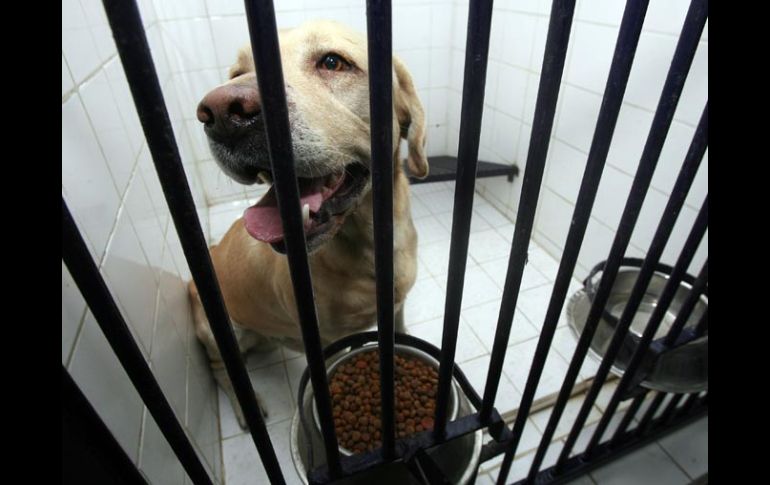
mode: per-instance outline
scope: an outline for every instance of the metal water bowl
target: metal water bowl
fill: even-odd
[[[648,350],[639,369],[646,374],[639,384],[647,388],[664,392],[687,393],[705,391],[708,387],[708,334],[680,346],[658,353]],[[621,267],[612,288],[610,296],[590,346],[590,354],[599,360],[603,358],[613,337],[616,325],[627,303],[639,273],[639,267]],[[611,369],[613,373],[622,376],[636,349],[647,324],[669,279],[667,272],[655,271]],[[572,296],[567,306],[569,325],[577,339],[582,334],[593,300],[593,279],[602,264],[597,266],[586,281],[586,287]],[[690,283],[682,281],[654,337],[655,341],[666,336],[682,306],[690,294],[692,287]],[[685,325],[684,331],[693,330],[707,309],[708,297],[702,294]]]
[[[292,420],[290,442],[292,458],[298,474],[304,484],[308,484],[307,475],[308,468],[314,468],[325,464],[325,452],[311,385],[305,388],[301,409],[297,409]],[[435,447],[427,451],[451,483],[461,485],[469,484],[479,463],[484,431],[479,430]],[[404,464],[398,461],[335,483],[346,484],[389,485],[395,484],[406,485],[419,484]],[[448,415],[450,420],[471,414],[475,411],[463,392],[458,391],[459,386],[453,378],[449,398]],[[371,344],[333,356],[327,362],[327,376],[340,364],[358,353],[377,349],[376,344]],[[428,354],[411,346],[396,344],[395,349],[397,354],[409,354],[419,358],[438,369],[439,362]],[[313,424],[307,422],[304,430],[300,412],[306,417],[313,415]],[[349,450],[340,447],[340,452],[347,456],[352,455]],[[308,463],[312,458],[313,464]]]

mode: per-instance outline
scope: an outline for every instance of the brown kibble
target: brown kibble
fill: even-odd
[[[379,355],[375,350],[361,353],[338,367],[329,380],[335,429],[339,437],[341,446],[355,453],[370,451],[381,446],[381,410],[379,374]],[[396,355],[394,360],[396,365],[395,393],[395,424],[397,438],[404,438],[412,434],[432,429],[437,380],[437,371],[430,365],[410,355],[406,356]]]

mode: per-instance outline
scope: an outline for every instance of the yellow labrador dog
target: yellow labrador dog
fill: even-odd
[[[346,335],[371,327],[376,319],[374,255],[370,161],[369,99],[366,37],[331,21],[314,21],[279,33],[282,66],[285,80],[294,155],[321,336],[324,345]],[[301,349],[301,336],[276,200],[273,188],[232,225],[219,244],[211,247],[211,257],[242,353],[264,341],[277,341],[292,348]],[[247,45],[239,51],[237,63],[230,69],[230,80],[207,94],[198,106],[197,117],[203,124],[214,157],[224,172],[241,183],[271,182],[270,164],[252,53]],[[416,177],[427,176],[428,166],[424,150],[425,130],[424,113],[411,78],[402,62],[394,57],[393,62],[394,253],[396,330],[404,332],[403,309],[407,294],[415,282],[417,237],[410,214],[409,186],[399,155],[400,137],[406,138],[408,145],[407,169]],[[194,284],[188,285],[193,307],[196,333],[208,352],[215,377],[230,398],[242,427],[244,422]]]

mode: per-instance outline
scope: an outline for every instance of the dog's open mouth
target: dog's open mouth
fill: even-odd
[[[342,171],[312,178],[298,177],[298,181],[305,234],[309,247],[312,240],[338,227],[344,220],[344,215],[357,201],[368,180],[369,169],[361,163],[354,163],[345,167]],[[256,239],[270,244],[278,251],[285,254],[284,233],[275,191],[275,186],[271,186],[267,193],[253,206],[249,207],[244,213],[244,221],[247,232]],[[270,181],[269,175],[264,178]]]

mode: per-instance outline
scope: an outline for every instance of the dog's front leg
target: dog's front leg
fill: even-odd
[[[395,330],[398,333],[407,334],[407,330],[405,324],[404,314],[404,310],[405,304],[402,303],[401,307],[397,310],[394,316],[394,320]]]

